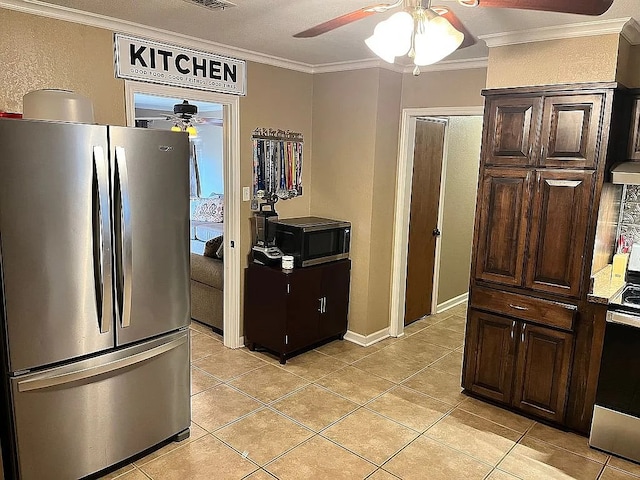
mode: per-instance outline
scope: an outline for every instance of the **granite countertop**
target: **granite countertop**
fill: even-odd
[[[589,302],[608,305],[610,300],[614,297],[624,288],[625,284],[624,278],[612,278],[612,265],[608,265],[591,277],[591,288],[587,298]]]

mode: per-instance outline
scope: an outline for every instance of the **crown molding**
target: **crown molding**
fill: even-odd
[[[38,0],[0,0],[0,8],[8,9],[25,13],[104,29],[126,34],[134,35],[153,40],[176,44],[185,47],[241,59],[309,74],[347,71],[371,68],[381,68],[403,74],[412,72],[414,67],[387,63],[379,59],[371,59],[321,64],[315,65],[286,59],[260,53],[165,30],[115,18],[56,5],[48,4]],[[487,58],[479,59],[454,60],[441,62],[434,65],[421,67],[421,72],[428,72],[480,68],[487,68]]]
[[[289,60],[201,39],[194,37],[136,23],[92,13],[55,5],[47,4],[37,0],[0,0],[0,7],[25,13],[106,29],[116,32],[134,35],[158,41],[177,44],[181,46],[194,49],[283,68],[306,73],[313,73],[313,65]]]
[[[487,68],[488,64],[488,57],[484,57],[480,58],[466,59],[444,61],[434,64],[426,66],[421,66],[420,69],[421,73],[436,72],[442,71],[474,69]],[[403,73],[412,73],[415,67],[413,65],[409,65],[404,68]]]
[[[638,24],[632,19],[629,17],[625,18],[608,20],[601,20],[549,27],[545,27],[520,31],[505,32],[496,34],[480,35],[478,38],[485,41],[490,48],[509,45],[571,38],[609,34],[623,34],[626,30],[629,35],[633,37],[633,27],[626,27],[631,22]]]
[[[627,22],[623,28],[621,35],[632,45],[640,45],[640,24],[636,20],[632,18]]]
[[[314,65],[313,68],[312,73],[329,73],[374,68],[381,68],[393,71],[399,73],[404,73],[404,67],[400,65],[390,64],[382,60],[373,58],[373,59],[339,62]]]

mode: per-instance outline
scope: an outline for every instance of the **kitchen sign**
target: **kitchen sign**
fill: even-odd
[[[120,78],[209,91],[238,95],[246,95],[246,61],[138,38],[115,33],[114,41],[116,77]]]

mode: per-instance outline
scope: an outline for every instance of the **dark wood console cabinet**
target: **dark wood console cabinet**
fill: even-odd
[[[253,264],[247,267],[245,277],[244,335],[247,347],[252,350],[259,346],[278,354],[282,364],[294,353],[327,339],[343,337],[347,330],[347,321],[350,280],[350,260],[342,260],[314,266],[294,269],[288,272],[276,268]]]
[[[632,116],[632,96],[615,84],[575,85],[485,90],[486,101],[475,228],[462,384],[467,391],[518,410],[586,433],[589,429],[601,347],[601,340],[592,305],[587,300],[590,276],[606,265],[613,251],[615,232],[608,232],[606,238],[598,236],[598,217],[605,179],[612,164],[637,154],[639,141],[628,142],[640,123],[640,103],[636,101]]]

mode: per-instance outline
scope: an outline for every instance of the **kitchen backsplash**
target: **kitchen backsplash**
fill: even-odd
[[[636,243],[640,243],[640,185],[627,185],[624,195],[622,216],[619,227],[619,235],[624,235],[627,240]]]

